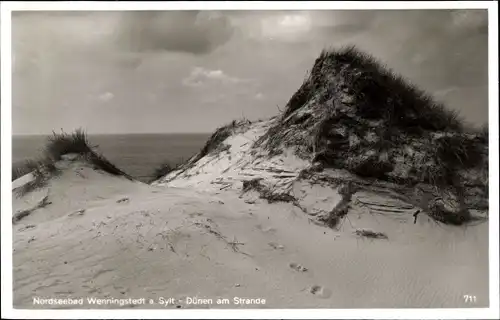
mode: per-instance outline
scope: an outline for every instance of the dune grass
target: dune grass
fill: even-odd
[[[133,178],[118,168],[95,150],[96,146],[90,145],[86,133],[82,129],[78,129],[71,133],[54,133],[48,137],[43,154],[39,158],[27,160],[12,166],[12,179],[14,180],[26,174],[32,173],[33,179],[16,190],[18,195],[22,196],[30,192],[43,187],[52,178],[58,175],[60,171],[55,164],[64,158],[64,155],[75,154],[79,156],[81,160],[86,162],[93,166],[94,169],[103,171],[112,175],[125,177],[130,180],[134,180]]]
[[[259,198],[266,200],[269,203],[282,202],[293,203],[297,203],[297,199],[293,196],[287,193],[281,193],[275,192],[270,188],[266,186],[261,182],[264,178],[253,178],[255,179],[247,180],[243,181],[242,193],[246,193],[251,191],[255,191],[259,194]]]
[[[217,128],[207,141],[203,148],[201,150],[198,156],[198,160],[210,153],[218,151],[222,147],[223,149],[222,143],[233,134],[235,129],[250,124],[250,120],[243,119],[241,120],[234,120],[230,123]],[[196,162],[197,160],[193,161]]]
[[[85,160],[92,164],[95,169],[103,171],[112,175],[125,177],[133,181],[132,177],[121,170],[96,151],[96,146],[90,145],[86,133],[82,129],[78,129],[70,134],[63,132],[59,134],[53,132],[53,136],[49,137],[48,142],[45,148],[45,156],[53,162],[60,161],[65,154],[76,154],[81,156]]]
[[[224,145],[224,141],[234,134],[236,130],[248,127],[252,122],[245,119],[235,120],[216,129],[199,152],[189,159],[183,164],[177,167],[182,171],[186,170],[193,166],[199,160],[208,155],[215,154],[225,151],[229,150],[229,145],[225,144]]]
[[[179,170],[179,173],[183,172],[194,166],[199,160],[208,155],[219,153],[229,148],[223,142],[233,134],[235,129],[239,127],[242,123],[242,121],[234,120],[230,123],[222,126],[216,129],[212,135],[208,139],[200,151],[184,162],[184,161],[175,166],[169,161],[166,161],[156,168],[155,168],[149,181],[151,183],[163,177],[174,170]]]
[[[20,162],[14,163],[12,166],[12,178],[11,180],[13,181],[21,177],[38,169],[39,165],[39,161],[29,159]]]
[[[357,229],[354,233],[359,237],[369,238],[370,239],[383,239],[388,240],[388,236],[385,233],[374,231],[367,229]]]
[[[484,124],[478,131],[478,137],[482,143],[486,144],[487,145],[489,141],[489,128],[487,124]]]
[[[354,46],[348,46],[338,50],[332,49],[326,49],[321,52],[314,65],[310,76],[288,102],[284,115],[286,117],[303,106],[309,100],[318,95],[318,84],[325,84],[331,80],[333,75],[337,77],[336,87],[327,87],[325,93],[319,98],[324,102],[341,92],[349,94],[349,104],[355,106],[356,114],[366,119],[383,119],[393,125],[406,128],[414,127],[426,130],[435,130],[458,131],[463,130],[463,121],[456,112],[447,109],[444,104],[437,102],[429,95],[382,63],[374,57],[358,49]]]
[[[379,61],[370,55],[352,46],[337,49],[323,50],[316,60],[310,73],[301,86],[288,102],[283,112],[265,134],[254,143],[254,147],[264,147],[272,158],[284,148],[292,148],[299,157],[312,162],[321,163],[324,168],[345,169],[363,178],[380,180],[410,187],[422,183],[430,184],[441,190],[454,189],[461,186],[473,184],[482,190],[487,190],[487,178],[472,182],[468,180],[473,176],[487,177],[488,139],[488,126],[478,130],[469,130],[460,116]],[[489,195],[477,191],[472,197],[484,198]]]
[[[58,134],[58,133],[53,132],[51,136],[48,138],[48,142],[45,147],[45,152],[46,156],[54,161],[60,161],[63,155],[68,154],[72,154],[85,155],[89,154],[93,152],[93,147],[89,144],[86,133],[82,129],[78,129],[70,134],[62,132]]]
[[[388,173],[394,171],[393,161],[396,151],[402,151],[401,145],[420,139],[430,142],[424,148],[432,166],[440,167],[438,171],[447,173],[458,168],[474,168],[481,164],[482,155],[488,133],[487,127],[472,135],[464,131],[464,123],[457,113],[448,109],[443,105],[370,55],[358,50],[353,45],[339,50],[323,50],[316,60],[310,75],[289,101],[280,121],[263,137],[256,142],[272,149],[282,144],[298,146],[307,158],[313,153],[317,160],[329,166],[346,168],[362,176],[384,179],[389,179]],[[429,176],[428,182],[448,179],[448,177]],[[439,135],[429,135],[432,133],[447,133]],[[372,135],[371,140],[366,137]]]
[[[149,181],[149,183],[153,182],[165,176],[174,170],[178,167],[178,165],[174,165],[169,161],[164,161],[164,162],[160,164],[157,168],[154,169]]]
[[[38,189],[44,187],[51,178],[56,176],[61,172],[56,166],[50,159],[44,157],[39,159],[31,160],[27,160],[17,165],[15,171],[13,166],[13,181],[14,179],[14,170],[18,176],[17,175],[16,179],[27,174],[32,174],[32,179],[26,183],[19,187],[14,190],[19,197]]]

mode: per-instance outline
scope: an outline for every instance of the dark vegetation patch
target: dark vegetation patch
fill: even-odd
[[[45,147],[45,153],[48,158],[54,161],[58,161],[62,159],[62,155],[71,154],[85,155],[93,152],[92,146],[89,143],[87,137],[85,133],[82,129],[78,129],[70,134],[62,132],[60,134],[53,132],[51,136],[48,137],[48,142]]]
[[[168,161],[165,161],[156,168],[154,170],[151,176],[150,181],[151,182],[155,181],[165,176],[177,168]]]
[[[385,233],[373,231],[368,229],[357,229],[355,232],[356,235],[360,237],[363,237],[373,239],[388,239],[388,237]]]
[[[488,125],[485,125],[479,129],[477,135],[480,142],[487,145],[489,140],[489,130]]]
[[[293,95],[286,107],[284,118],[301,108],[313,99],[322,104],[326,104],[333,99],[352,108],[355,115],[365,119],[377,120],[381,119],[393,125],[406,129],[416,127],[423,130],[456,131],[462,131],[463,123],[455,112],[447,110],[444,105],[433,100],[433,98],[383,64],[372,56],[357,49],[352,45],[339,50],[323,50],[316,60],[310,75],[299,90]]]
[[[336,184],[339,186],[338,191],[342,198],[328,214],[319,218],[319,221],[325,223],[328,227],[333,228],[337,228],[342,220],[346,218],[350,208],[352,197],[359,189],[359,186],[355,183],[351,181],[346,182],[348,183],[342,183]]]
[[[296,204],[298,200],[293,196],[289,194],[285,193],[279,193],[275,192],[270,188],[261,183],[264,178],[253,178],[255,179],[247,180],[243,181],[243,185],[242,192],[245,193],[252,191],[258,192],[261,199],[265,199],[268,203],[283,202],[293,203]]]
[[[270,156],[278,154],[286,147],[293,148],[299,157],[322,164],[323,168],[344,169],[366,179],[375,179],[410,187],[422,183],[431,185],[441,190],[464,189],[460,196],[465,197],[464,202],[469,207],[478,198],[487,203],[488,167],[488,126],[476,131],[466,129],[464,122],[458,115],[371,56],[351,46],[338,50],[324,50],[317,59],[308,77],[288,102],[284,111],[264,135],[254,143],[254,147],[262,147],[268,151]],[[474,192],[470,192],[470,185],[474,185]]]

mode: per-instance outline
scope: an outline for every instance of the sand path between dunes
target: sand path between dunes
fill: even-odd
[[[84,308],[101,308],[120,307],[116,305],[88,305],[86,298],[139,298],[153,299],[154,304],[136,305],[125,304],[121,307],[150,308],[325,308],[488,307],[488,222],[467,229],[437,225],[424,217],[414,224],[411,214],[389,215],[371,214],[360,208],[354,209],[338,231],[315,225],[299,208],[287,203],[268,204],[265,200],[244,201],[236,190],[206,191],[196,189],[150,186],[108,176],[89,169],[82,169],[77,176],[74,170],[66,172],[45,189],[52,201],[50,205],[34,212],[14,225],[13,282],[15,308],[62,308],[66,306],[33,305],[34,298],[85,298]],[[357,228],[367,228],[386,233],[388,240],[361,239],[352,233]],[[265,299],[265,304],[235,305],[233,297]],[[189,298],[213,299],[209,304],[188,304]],[[476,304],[465,303],[464,295],[476,296]],[[27,205],[25,200],[15,199],[14,209]],[[222,305],[216,303],[217,298],[228,298],[231,303]],[[160,302],[177,299],[166,307]]]

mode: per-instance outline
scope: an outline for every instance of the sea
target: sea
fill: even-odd
[[[151,180],[154,170],[164,163],[167,162],[174,165],[185,161],[198,152],[203,147],[210,135],[209,133],[205,134],[194,133],[192,134],[127,134],[105,135],[88,135],[88,142],[101,154],[116,166],[125,172],[141,181],[147,182]],[[13,136],[12,145],[12,160],[13,164],[41,156],[48,137],[44,135],[38,135],[34,136]]]

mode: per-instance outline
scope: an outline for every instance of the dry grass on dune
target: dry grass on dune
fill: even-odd
[[[46,156],[54,161],[61,160],[63,155],[68,154],[77,154],[83,157],[98,170],[101,170],[110,174],[118,176],[123,176],[133,181],[133,178],[118,168],[95,150],[95,146],[91,146],[88,141],[86,133],[81,129],[77,129],[76,131],[70,134],[64,133],[58,134],[54,133],[49,139],[45,151]]]
[[[176,166],[175,170],[181,170],[181,172],[188,169],[194,165],[198,161],[204,157],[211,154],[215,154],[227,150],[229,147],[229,145],[223,143],[225,140],[235,133],[235,131],[248,127],[252,123],[246,119],[242,119],[240,120],[234,120],[230,123],[217,128],[213,134],[209,138],[205,144],[199,152],[185,162]]]
[[[51,160],[45,157],[33,160],[27,160],[19,164],[13,166],[12,171],[12,181],[27,174],[32,174],[32,179],[15,190],[18,196],[22,196],[37,189],[44,187],[49,180],[53,177],[57,176],[60,172],[59,170]]]
[[[193,163],[197,161],[203,157],[213,152],[219,151],[222,146],[223,141],[225,140],[233,134],[235,129],[243,127],[252,123],[248,120],[244,119],[245,120],[234,120],[230,123],[226,125],[219,127],[215,131],[207,141],[203,148],[201,150],[199,154],[194,158]]]
[[[11,180],[13,181],[25,175],[33,172],[38,170],[42,162],[41,160],[35,160],[29,159],[27,160],[15,163],[12,166],[12,178]]]
[[[161,164],[156,168],[154,170],[152,175],[150,179],[151,181],[152,182],[157,180],[163,177],[174,170],[175,168],[174,166],[169,163],[171,162],[166,161]]]
[[[26,174],[30,173],[33,175],[33,179],[16,190],[19,196],[23,195],[46,185],[48,181],[59,173],[55,162],[62,160],[65,154],[75,154],[81,157],[85,161],[92,165],[96,170],[100,170],[113,175],[126,177],[128,179],[133,180],[133,178],[118,168],[110,162],[102,155],[95,151],[95,146],[91,146],[88,141],[86,133],[82,129],[78,129],[70,134],[63,132],[59,134],[53,132],[53,135],[49,137],[42,156],[38,159],[28,160],[12,166],[12,179],[14,180]]]
[[[76,129],[73,133],[69,134],[62,132],[59,134],[53,132],[52,136],[48,137],[48,142],[45,147],[45,152],[46,156],[54,161],[58,161],[61,160],[63,155],[68,154],[75,154],[84,155],[93,152],[93,146],[90,145],[85,132],[81,129]]]
[[[288,146],[293,148],[299,157],[320,163],[326,168],[345,169],[363,178],[385,181],[411,187],[423,183],[431,185],[444,192],[455,192],[457,196],[467,197],[469,203],[476,199],[487,199],[488,153],[488,127],[473,131],[465,129],[464,122],[457,113],[449,110],[430,96],[371,56],[351,46],[338,50],[324,50],[316,60],[310,74],[299,89],[288,102],[284,111],[267,133],[255,142],[254,147],[264,147],[272,157]],[[463,190],[458,196],[457,189]]]
[[[282,202],[286,202],[293,203],[297,205],[297,199],[293,196],[287,193],[280,193],[276,192],[270,188],[261,183],[262,178],[253,178],[255,179],[247,180],[243,181],[242,194],[251,191],[256,191],[261,199],[265,199],[269,203]]]
[[[400,127],[407,131],[412,128],[418,133],[423,130],[446,131],[463,131],[463,122],[456,112],[450,111],[442,103],[436,102],[433,98],[372,56],[357,49],[353,45],[337,50],[323,50],[316,60],[310,76],[299,91],[294,94],[287,105],[284,115],[286,117],[303,106],[304,102],[318,95],[318,89],[327,91],[320,95],[320,103],[327,103],[329,99],[341,98],[339,94],[346,93],[351,101],[347,103],[354,107],[356,115],[366,119],[382,119],[393,126]],[[333,86],[332,80],[339,80]]]

